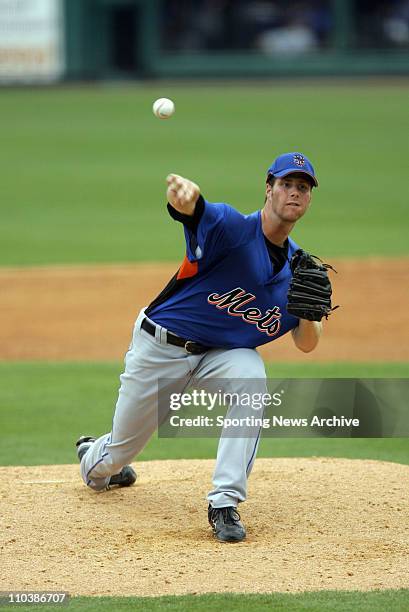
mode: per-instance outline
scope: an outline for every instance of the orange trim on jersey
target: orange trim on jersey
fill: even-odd
[[[177,281],[185,278],[189,278],[195,276],[198,272],[198,262],[190,262],[186,255],[177,274]]]

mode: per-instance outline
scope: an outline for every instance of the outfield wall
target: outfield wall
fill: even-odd
[[[0,0],[0,84],[20,83],[24,84],[79,80],[166,78],[245,78],[318,76],[409,75],[409,17],[392,5],[382,15],[379,0],[362,12],[363,3],[356,0],[329,0],[319,3],[306,0],[295,10],[282,0],[264,4],[264,13],[248,0],[235,3],[231,0],[221,5],[192,0],[182,3],[171,0],[33,0],[28,4],[15,0]]]
[[[361,39],[369,25],[358,15],[354,0],[327,0],[331,18],[331,26],[326,44],[309,53],[266,55],[254,49],[227,49],[173,50],[165,47],[163,30],[166,17],[164,0],[65,0],[65,32],[66,68],[65,79],[144,78],[257,77],[375,75],[409,75],[409,50],[406,44],[391,44],[387,49],[372,38],[367,46],[362,46]]]

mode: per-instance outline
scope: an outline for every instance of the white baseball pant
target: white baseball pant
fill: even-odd
[[[167,344],[165,328],[157,325],[155,338],[140,327],[145,315],[143,309],[136,320],[131,344],[125,358],[125,371],[120,377],[121,385],[114,415],[111,433],[99,437],[84,456],[81,463],[81,475],[87,485],[98,492],[107,488],[110,476],[118,473],[124,465],[129,464],[144,447],[158,426],[158,379],[177,379],[181,394],[193,379],[203,381],[210,378],[225,379],[228,388],[228,379],[234,379],[234,391],[239,394],[248,392],[250,387],[260,393],[266,393],[264,362],[255,349],[241,348],[228,350],[214,349],[200,355],[189,354],[182,348]],[[254,463],[259,442],[259,435],[244,437],[227,437],[222,434],[219,441],[216,463],[213,476],[213,489],[206,497],[213,507],[235,506],[247,498],[247,479]],[[246,407],[231,405],[228,410],[227,417],[231,418],[255,415],[251,405]]]

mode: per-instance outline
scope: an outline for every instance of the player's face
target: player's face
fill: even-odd
[[[266,196],[270,211],[278,217],[282,221],[293,223],[303,216],[308,209],[311,199],[311,186],[308,180],[303,177],[288,176],[290,177],[278,178],[276,179],[273,186],[267,185]]]

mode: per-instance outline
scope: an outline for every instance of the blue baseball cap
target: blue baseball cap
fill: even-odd
[[[272,165],[268,168],[267,175],[272,175],[275,177],[281,178],[293,173],[307,174],[312,180],[315,187],[318,187],[318,182],[316,178],[314,169],[311,163],[306,156],[298,152],[292,152],[283,154],[276,158]]]

